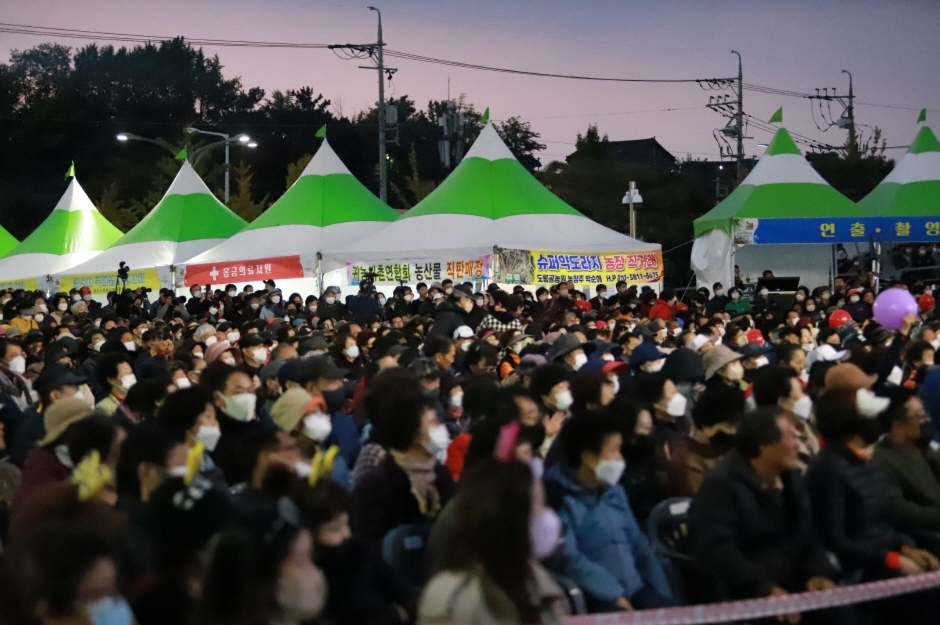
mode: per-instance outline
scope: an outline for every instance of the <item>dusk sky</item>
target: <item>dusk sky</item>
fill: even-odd
[[[461,62],[546,72],[629,78],[698,78],[735,76],[738,68],[731,48],[743,53],[745,83],[803,92],[824,86],[848,92],[846,69],[853,73],[857,99],[856,118],[865,136],[878,125],[891,146],[907,145],[915,135],[917,110],[928,107],[928,121],[940,118],[940,3],[936,0],[672,0],[668,1],[560,0],[477,0],[473,1],[373,0],[382,11],[387,48]],[[717,158],[718,149],[711,131],[724,125],[724,119],[704,107],[710,94],[694,84],[661,85],[588,82],[509,75],[390,59],[388,64],[399,69],[387,95],[408,95],[423,109],[430,99],[445,99],[450,76],[452,97],[463,93],[480,110],[489,106],[494,120],[517,116],[530,121],[548,147],[541,156],[544,163],[572,152],[576,134],[593,121],[613,140],[655,137],[677,157]],[[2,22],[152,35],[318,43],[370,42],[375,38],[375,14],[365,9],[369,1],[279,0],[0,0]],[[335,111],[348,115],[372,105],[377,98],[375,73],[356,68],[361,62],[340,60],[331,51],[228,48],[205,48],[220,58],[227,76],[241,76],[245,87],[259,86],[268,91],[309,86],[332,100]],[[787,128],[827,143],[843,144],[846,132],[834,127],[823,133],[816,129],[808,100],[745,91],[745,111],[764,121],[782,104]],[[30,47],[49,39],[33,36],[0,34],[4,61],[10,49]],[[746,146],[747,155],[760,154],[769,135],[753,128]],[[81,46],[83,41],[66,38],[64,45]],[[833,116],[842,110],[833,103]]]

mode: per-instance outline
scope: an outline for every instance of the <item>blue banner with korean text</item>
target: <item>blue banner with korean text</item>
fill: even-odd
[[[827,244],[875,241],[894,242],[923,242],[940,241],[940,216],[907,218],[877,217],[821,219],[740,219],[734,221],[734,244],[739,245],[764,244],[789,244],[810,243]]]

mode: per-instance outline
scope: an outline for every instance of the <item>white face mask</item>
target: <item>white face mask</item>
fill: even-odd
[[[762,297],[766,298],[769,294],[769,290],[765,289],[761,289],[760,294]]]
[[[381,297],[377,300],[380,306],[384,306],[386,303],[386,299],[383,297]]]
[[[266,363],[268,355],[266,348],[260,347],[252,350],[252,357],[256,362],[261,363]]]
[[[271,303],[275,304],[279,304],[281,301],[281,297],[279,296],[272,296],[270,299]]]
[[[406,303],[410,303],[413,301],[414,297],[412,294],[406,294],[403,299]]]
[[[619,393],[621,386],[619,378],[615,375],[609,378],[608,378],[613,389],[615,396]]]
[[[616,485],[619,481],[626,467],[625,460],[615,460],[603,459],[597,465],[594,472],[597,479],[602,483],[611,486]]]
[[[663,367],[665,363],[665,359],[661,359],[649,362],[644,365],[643,368],[646,372],[653,373],[659,372]]]
[[[888,398],[879,397],[869,389],[858,389],[856,396],[856,403],[860,414],[866,417],[876,417],[887,409],[890,403]]]
[[[677,392],[670,400],[667,404],[666,409],[667,414],[674,417],[681,417],[685,415],[687,406],[687,398],[682,394]]]
[[[755,362],[756,368],[760,369],[761,368],[769,365],[769,361],[767,357],[761,356],[757,358],[756,357]]]
[[[443,298],[443,294],[437,292],[433,294],[432,300],[434,301],[438,301]]]
[[[468,352],[471,346],[472,342],[470,341],[465,341],[460,344],[460,349],[464,352]]]
[[[903,381],[903,372],[901,368],[895,365],[886,380],[890,384],[892,384],[896,386],[900,386]]]
[[[857,295],[853,295],[849,297],[851,303],[857,303],[860,301],[860,297]]]
[[[119,381],[122,389],[128,390],[134,386],[137,382],[135,374],[127,374],[129,375],[122,376]]]
[[[565,390],[554,394],[554,397],[557,410],[564,411],[569,409],[573,402],[573,396],[570,390]]]
[[[318,306],[319,305],[313,304],[309,306],[308,305],[308,310],[312,313],[316,313]]]
[[[237,292],[238,291],[232,290],[230,290],[226,292],[228,297],[233,298],[236,296]]]
[[[335,298],[333,297],[327,297],[326,299],[325,297],[325,302],[330,305],[331,305],[335,303]]]
[[[104,339],[99,341],[95,342],[92,346],[93,351],[98,352],[100,352],[102,347],[105,343]]]
[[[25,373],[26,369],[26,360],[24,356],[20,355],[12,359],[8,364],[9,369],[14,373],[21,375]]]
[[[216,315],[219,311],[220,310],[216,307],[210,307],[209,311],[210,315]]]
[[[80,295],[76,294],[75,293],[72,297],[72,301],[74,302],[78,302],[82,299]]]
[[[235,366],[236,362],[235,358],[231,354],[226,354],[220,357],[220,361],[230,366]]]
[[[193,357],[198,359],[202,359],[204,358],[204,354],[201,352],[193,352]]]
[[[330,416],[320,412],[304,416],[303,434],[308,438],[319,443],[321,443],[329,437],[332,431],[332,422]]]
[[[199,298],[201,297],[203,293],[201,289],[198,289],[193,292],[193,297],[195,298]]]
[[[808,395],[804,395],[794,403],[793,412],[795,415],[804,420],[809,420],[812,412],[813,404],[812,400]]]
[[[256,302],[254,302],[250,304],[250,308],[253,310],[257,310],[260,306],[260,304]]]
[[[740,298],[740,294],[737,292],[733,292],[731,295],[731,299],[736,301]]]
[[[34,318],[37,323],[41,323],[44,319],[44,315],[42,313],[39,313],[35,314]]]
[[[239,341],[240,339],[240,333],[236,331],[234,332],[228,332],[226,336],[228,341],[233,344]]]
[[[576,354],[574,360],[572,367],[575,371],[579,370],[586,364],[588,359],[585,354],[581,353],[582,354]]]
[[[243,393],[234,396],[222,395],[225,406],[224,411],[233,419],[240,422],[246,422],[251,420],[254,416],[257,397],[254,393]]]
[[[191,382],[188,377],[184,377],[178,378],[173,381],[179,390],[187,389],[191,387]]]
[[[816,306],[814,305],[807,305],[804,309],[808,312],[815,312],[816,308]]]
[[[724,290],[722,289],[716,289],[714,293],[715,297],[719,297],[723,296],[724,292]]]
[[[812,351],[815,347],[813,344],[803,344],[802,347],[803,350],[808,353]]]
[[[209,452],[214,451],[221,437],[221,429],[217,426],[199,426],[197,431],[196,438],[197,441],[202,443]]]
[[[446,427],[442,424],[438,424],[428,430],[429,442],[425,444],[425,448],[430,454],[435,455],[446,451],[450,444],[451,440]]]
[[[345,350],[345,353],[348,358],[353,359],[358,358],[360,354],[360,350],[357,345],[353,345]]]
[[[801,302],[805,300],[805,295],[801,294],[797,294],[796,296],[796,300],[797,302]]]
[[[68,308],[68,304],[66,303],[61,303],[56,306],[58,310],[63,312],[67,310]]]
[[[92,295],[90,294],[85,294],[82,299],[86,302],[91,302],[92,300]]]
[[[454,409],[460,409],[462,408],[464,393],[460,392],[450,396],[449,401],[450,407]]]
[[[208,347],[216,343],[217,343],[218,339],[215,335],[211,335],[211,336],[205,338],[204,341],[205,345]]]
[[[939,336],[932,341],[930,343],[934,348],[935,351],[940,350],[940,336]]]
[[[124,347],[130,352],[136,352],[137,348],[136,343],[132,341],[126,341],[128,342],[123,342]]]
[[[450,296],[453,292],[453,288],[451,287],[447,287],[449,288],[445,289],[445,293]]]

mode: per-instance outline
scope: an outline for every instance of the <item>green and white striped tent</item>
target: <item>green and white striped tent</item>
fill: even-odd
[[[383,228],[398,218],[399,214],[380,200],[355,178],[324,139],[319,149],[295,182],[279,199],[248,226],[224,242],[203,253],[188,259],[183,265],[255,260],[272,257],[299,256],[306,277],[315,277],[317,269],[317,254],[361,239]]]
[[[217,245],[246,226],[246,222],[226,207],[214,196],[189,163],[186,160],[161,201],[140,222],[105,251],[90,261],[73,267],[66,273],[67,277],[100,275],[113,276],[122,260],[135,270],[156,270],[161,285],[168,286],[175,283],[171,275],[177,264]],[[63,280],[63,289],[69,285],[69,281]]]
[[[779,128],[756,166],[733,192],[713,209],[694,221],[695,240],[691,259],[699,284],[711,289],[713,282],[732,283],[734,265],[738,264],[744,276],[760,276],[763,270],[772,269],[776,275],[801,276],[805,284],[821,284],[828,281],[832,260],[832,247],[820,234],[821,221],[843,224],[868,218],[868,213],[828,184],[807,161],[787,130]]]
[[[49,289],[48,278],[96,256],[121,237],[121,232],[114,226],[97,210],[80,185],[77,179],[73,177],[66,190],[48,217],[25,239],[11,250],[0,262],[0,287],[17,286],[29,289]]]
[[[908,150],[895,167],[875,189],[858,203],[861,207],[880,217],[903,217],[914,218],[918,217],[940,219],[940,143],[930,127],[923,125]],[[918,240],[914,232],[915,237],[909,240]]]
[[[499,136],[492,123],[488,123],[458,166],[439,187],[388,227],[338,250],[324,252],[324,258],[330,261],[357,262],[393,261],[404,262],[450,258],[477,258],[494,252],[494,248],[518,250],[544,250],[564,252],[658,251],[661,245],[641,242],[592,221],[549,191],[521,165]]]

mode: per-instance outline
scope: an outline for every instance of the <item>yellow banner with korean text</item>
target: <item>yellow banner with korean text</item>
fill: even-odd
[[[116,271],[107,273],[63,276],[60,285],[60,291],[67,292],[73,288],[78,289],[89,287],[94,295],[99,295],[103,296],[124,286],[123,282],[118,282]],[[131,290],[144,287],[159,291],[162,287],[157,268],[131,270],[128,275],[126,288]]]
[[[663,281],[664,269],[661,250],[637,253],[621,252],[597,253],[560,253],[545,251],[532,250],[533,284],[556,284],[570,280],[576,284],[615,284],[622,281],[632,284],[647,284]]]
[[[40,290],[37,279],[35,278],[29,278],[25,279],[0,281],[0,290],[5,290],[9,289],[16,290],[35,291]]]

